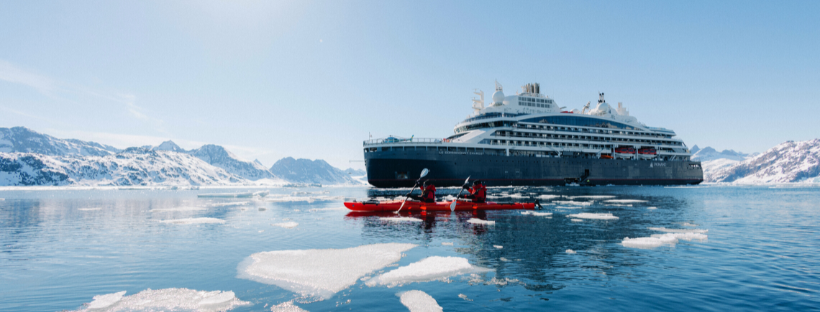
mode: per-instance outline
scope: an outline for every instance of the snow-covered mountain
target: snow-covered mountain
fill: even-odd
[[[210,144],[202,146],[203,147],[186,152],[214,166],[221,168],[230,173],[249,180],[272,179],[276,179],[276,176],[258,163],[246,161],[239,158],[221,146]]]
[[[168,140],[155,147],[152,148],[152,150],[159,151],[171,151],[176,152],[185,153],[186,151],[170,140]]]
[[[120,150],[114,147],[93,142],[89,142],[73,139],[60,139],[47,135],[36,132],[24,127],[14,127],[12,128],[0,128],[0,152],[11,153],[34,153],[55,156],[77,155],[84,156],[104,156],[119,152]]]
[[[780,144],[759,155],[754,156],[728,167],[715,171],[711,176],[710,182],[760,183],[812,182],[820,184],[820,139],[798,142],[790,141]]]
[[[291,157],[287,157],[279,160],[269,170],[277,176],[289,181],[299,183],[341,184],[359,184],[362,183],[354,179],[343,170],[333,167],[323,160],[295,159]]]
[[[357,169],[349,168],[345,170],[344,171],[344,172],[352,176],[364,176],[366,175],[366,171],[361,169]]]
[[[139,186],[164,185],[221,185],[242,183],[247,181],[216,167],[188,154],[166,151],[154,151],[143,148],[129,148],[119,153],[103,156],[80,156],[76,155],[60,156],[53,156],[34,153],[0,153],[0,186],[50,185]]]
[[[740,161],[744,160],[749,155],[731,150],[724,150],[721,152],[717,152],[714,148],[710,147],[706,147],[702,149],[697,148],[695,145],[692,150],[694,154],[692,155],[691,160],[698,160],[703,162],[712,160],[721,159],[728,159]]]

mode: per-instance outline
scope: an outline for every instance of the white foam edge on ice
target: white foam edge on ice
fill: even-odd
[[[492,225],[495,225],[495,221],[491,221],[474,218],[472,218],[466,221],[469,223],[474,224]]]
[[[618,217],[613,215],[610,213],[580,213],[576,214],[570,214],[566,216],[568,217],[582,219],[586,219],[607,220],[615,220],[619,219]]]
[[[232,291],[201,291],[183,288],[154,289],[147,289],[131,296],[124,296],[124,291],[95,297],[85,308],[77,311],[85,311],[105,309],[107,311],[169,311],[173,310],[198,311],[225,311],[230,310],[237,306],[250,305],[250,303],[239,300]]]
[[[289,222],[275,223],[271,224],[271,226],[275,226],[289,229],[294,228],[298,226],[298,223],[293,221],[287,221]]]
[[[330,298],[336,293],[353,285],[362,277],[400,260],[403,252],[418,246],[414,244],[390,243],[366,245],[343,249],[320,249],[271,251],[252,254],[238,265],[238,277],[266,284],[274,285],[299,294],[306,297],[315,297],[322,300]]]
[[[411,217],[381,217],[378,219],[382,221],[393,222],[422,222],[423,220],[417,218]]]
[[[437,302],[433,297],[422,291],[416,290],[410,290],[396,294],[400,296],[400,302],[409,309],[410,312],[430,312],[443,311],[443,309]]]
[[[656,231],[671,233],[707,233],[708,231],[709,230],[699,229],[673,229],[662,227],[649,227],[648,229]]]
[[[369,286],[379,286],[384,285],[390,287],[416,282],[425,282],[444,279],[453,276],[471,273],[492,271],[488,269],[471,265],[466,258],[456,257],[432,256],[385,273],[368,280],[365,284]]]
[[[176,219],[162,220],[158,222],[169,224],[189,225],[190,224],[224,224],[225,220],[215,218],[205,217],[198,218],[188,218]]]
[[[546,217],[548,216],[552,216],[553,213],[545,212],[526,211],[522,211],[521,214],[524,215],[542,216]]]

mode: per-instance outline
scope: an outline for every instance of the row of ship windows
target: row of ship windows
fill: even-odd
[[[570,135],[565,135],[525,132],[501,131],[497,131],[492,135],[496,136],[511,137],[520,137],[543,138],[554,139],[579,140],[590,140],[608,142],[640,143],[643,143],[657,145],[661,144],[668,145],[682,146],[682,142],[668,141],[662,141],[638,139],[613,138],[607,137],[586,136]]]
[[[553,103],[553,100],[549,99],[532,98],[526,97],[519,97],[520,102],[521,101],[528,102],[541,103],[545,103],[549,104]]]
[[[542,142],[525,141],[509,140],[493,140],[485,139],[479,142],[481,144],[515,146],[545,147],[577,147],[582,148],[605,149],[609,149],[613,148],[613,145],[585,144],[577,143]],[[670,148],[659,148],[658,151],[662,151],[674,153],[675,151]]]
[[[549,106],[549,104],[534,103],[528,102],[524,102],[519,104],[522,106],[536,107],[543,108],[548,108]]]
[[[521,129],[574,132],[607,134],[620,135],[629,135],[656,138],[672,138],[672,136],[652,133],[630,131],[626,131],[603,129],[592,129],[568,127],[525,124],[519,124],[508,121],[495,121],[497,122],[492,122],[468,125],[460,127],[454,132],[458,133],[462,133],[470,130],[487,128],[504,127],[509,127]]]
[[[437,151],[441,154],[485,155],[498,155],[502,156],[507,155],[507,149],[475,148],[453,147],[417,146],[394,146],[390,147],[387,146],[383,147],[373,147],[364,149],[365,153],[381,152],[394,151],[392,152],[403,151]],[[547,157],[576,158],[598,159],[601,153],[569,152],[565,152],[559,153],[555,151],[541,151],[509,150],[509,156],[530,157]],[[658,160],[671,160],[688,161],[690,157],[670,156],[663,156],[659,155]],[[522,143],[514,146],[528,146]],[[664,150],[672,152],[672,149],[660,149]],[[696,164],[695,168],[699,168],[700,164]],[[577,143],[575,146],[580,147]]]

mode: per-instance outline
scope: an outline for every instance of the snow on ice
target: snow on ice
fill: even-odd
[[[365,285],[372,286],[384,285],[391,287],[414,282],[426,282],[436,280],[441,280],[453,276],[477,272],[485,272],[490,270],[471,265],[466,258],[456,257],[450,257],[432,256],[388,272],[373,278],[367,281]]]
[[[663,227],[649,227],[650,230],[665,232],[670,233],[707,233],[708,231],[709,230],[693,229],[671,229]]]
[[[85,308],[77,311],[87,311],[103,309],[107,311],[168,311],[173,310],[196,311],[226,311],[238,306],[250,305],[250,303],[239,300],[232,291],[200,291],[182,288],[169,288],[156,290],[147,289],[131,296],[123,296],[125,291],[105,295],[95,296],[93,301],[87,304]]]
[[[270,310],[273,312],[309,312],[293,304],[293,300],[290,301],[284,302],[277,305],[273,305]]]
[[[289,222],[275,223],[270,225],[275,226],[290,229],[294,228],[298,226],[298,223],[293,221],[287,221]]]
[[[552,213],[544,212],[526,211],[521,212],[522,215],[526,215],[541,216],[547,217],[552,216]]]
[[[436,300],[425,292],[417,290],[410,290],[400,294],[400,299],[401,303],[405,306],[412,312],[428,312],[443,311],[443,307],[439,306]]]
[[[286,250],[255,253],[243,261],[238,267],[239,277],[267,284],[275,285],[306,297],[316,297],[323,300],[329,298],[338,292],[354,284],[361,278],[366,275],[383,268],[401,259],[402,253],[417,246],[413,244],[387,243],[367,245],[343,249]]]

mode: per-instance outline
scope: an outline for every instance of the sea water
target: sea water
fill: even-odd
[[[820,189],[813,187],[706,187],[690,188],[638,187],[604,187],[506,188],[493,194],[496,201],[540,201],[545,209],[525,214],[520,211],[485,211],[449,213],[353,213],[343,207],[341,198],[367,197],[367,188],[318,188],[294,195],[293,189],[273,188],[265,198],[212,198],[196,196],[204,193],[257,192],[261,189],[209,190],[0,190],[0,252],[0,311],[122,310],[273,311],[301,308],[308,311],[437,309],[438,305],[445,311],[549,310],[713,310],[816,310],[820,305]]]

